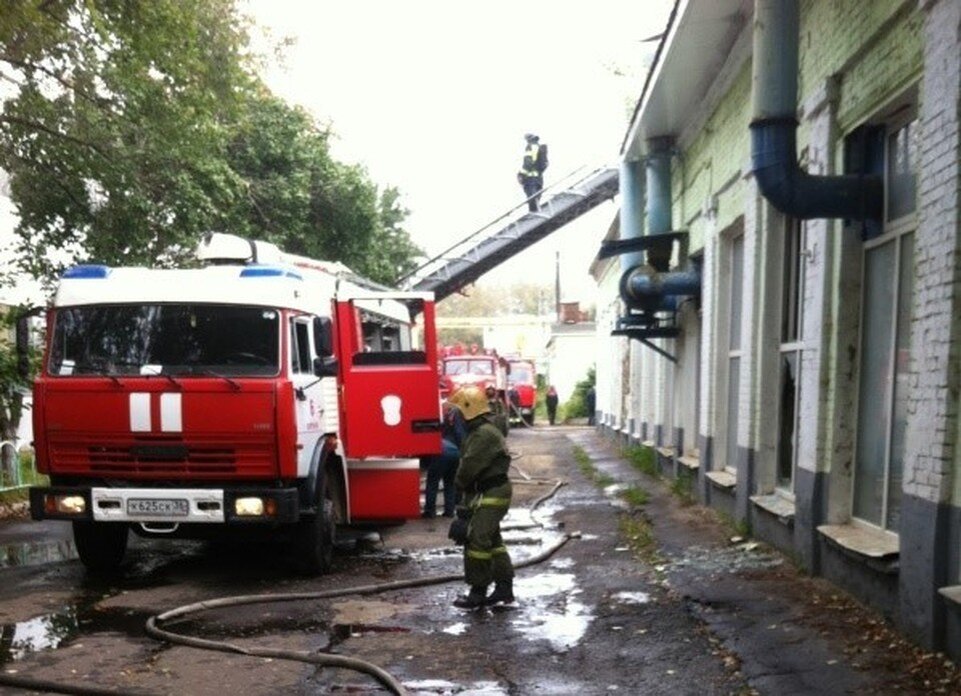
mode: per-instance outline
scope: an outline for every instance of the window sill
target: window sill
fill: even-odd
[[[658,447],[657,452],[662,456],[668,458],[673,458],[675,453],[675,448],[671,447]]]
[[[715,486],[725,489],[733,489],[736,485],[737,480],[736,475],[724,470],[718,470],[705,473],[705,475]]]
[[[768,513],[776,517],[781,523],[789,526],[793,524],[793,520],[795,513],[795,506],[794,502],[777,493],[772,494],[751,496],[750,499],[753,504]]]
[[[692,471],[697,471],[699,468],[699,458],[692,456],[683,456],[678,458],[678,463],[683,466]]]
[[[961,608],[961,585],[956,585],[939,588],[938,592],[949,602],[953,603],[956,608]]]
[[[645,440],[640,443],[640,444],[645,447],[652,448],[652,449],[656,447],[656,443],[654,441],[650,440]]]
[[[849,523],[841,525],[823,525],[816,528],[820,534],[847,554],[866,562],[875,570],[888,574],[898,573],[899,543],[897,538],[880,530],[868,528]]]

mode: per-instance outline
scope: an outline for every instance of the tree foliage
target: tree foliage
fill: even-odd
[[[20,266],[35,277],[49,277],[75,257],[115,263],[152,265],[177,262],[207,230],[220,230],[271,241],[292,252],[339,261],[388,284],[411,268],[418,252],[402,225],[407,214],[394,187],[380,192],[363,167],[341,163],[329,156],[329,129],[318,127],[309,114],[271,95],[255,76],[247,42],[247,25],[230,0],[48,0],[16,3],[0,17],[0,78],[18,86],[0,114],[0,166],[11,174],[11,193],[19,211]]]
[[[589,391],[595,387],[596,383],[596,368],[592,365],[588,370],[584,378],[576,383],[573,391],[569,399],[565,402],[564,407],[565,417],[575,418],[589,416],[589,410],[587,404],[587,396]]]
[[[54,249],[115,263],[154,263],[191,246],[198,236],[210,228],[243,188],[223,157],[230,129],[253,81],[243,51],[248,38],[230,0],[156,0],[152,2],[56,0],[42,3],[17,2],[0,27],[0,61],[5,79],[19,85],[13,97],[6,100],[0,122],[0,165],[11,175],[11,194],[18,208],[21,267],[35,277],[51,276],[72,255],[51,256]]]
[[[243,196],[231,210],[224,227],[233,233],[274,242],[287,251],[311,257],[338,260],[370,279],[390,285],[415,266],[414,257],[421,252],[412,242],[402,225],[409,212],[399,204],[400,192],[390,186],[380,193],[363,167],[337,162],[329,154],[330,129],[318,127],[308,113],[260,90],[249,97],[227,150],[229,165],[243,183]]]
[[[463,293],[451,295],[438,304],[438,316],[469,317],[501,316],[521,314],[544,315],[554,313],[554,290],[547,284],[541,284],[520,282],[505,286],[495,286],[489,285],[473,286]]]
[[[274,242],[291,252],[340,261],[375,280],[389,285],[414,266],[413,257],[419,252],[402,226],[407,215],[396,188],[378,189],[362,166],[341,163],[329,156],[329,128],[319,126],[309,114],[272,96],[255,74],[255,59],[248,46],[248,21],[240,15],[233,0],[16,0],[4,3],[0,18],[0,168],[9,174],[9,190],[19,215],[17,261],[18,271],[51,283],[63,266],[85,259],[116,265],[164,266],[183,262],[206,231],[223,231]],[[0,419],[13,416],[9,399],[0,394]]]

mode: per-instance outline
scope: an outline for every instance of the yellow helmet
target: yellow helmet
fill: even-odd
[[[476,386],[465,386],[457,391],[449,397],[449,402],[458,407],[463,415],[465,420],[471,420],[485,413],[490,413],[490,408],[487,397],[482,389]]]

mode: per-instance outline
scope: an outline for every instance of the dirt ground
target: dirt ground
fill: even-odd
[[[517,571],[515,607],[463,612],[450,604],[466,588],[458,581],[373,594],[257,604],[212,610],[169,624],[176,632],[230,642],[242,648],[263,647],[366,658],[389,672],[412,694],[842,694],[846,693],[961,694],[961,676],[943,656],[926,654],[903,641],[877,616],[828,583],[799,574],[785,557],[751,540],[738,540],[709,510],[682,502],[662,483],[638,473],[594,429],[542,426],[511,432],[508,443],[515,456],[513,509],[505,525],[505,540],[518,564],[577,534],[545,561]],[[343,669],[321,668],[283,660],[227,654],[156,642],[144,634],[145,619],[176,606],[218,597],[267,593],[306,593],[460,574],[460,550],[446,539],[447,519],[439,518],[341,536],[333,574],[315,579],[300,577],[284,550],[275,546],[230,546],[136,540],[122,575],[108,580],[87,577],[61,531],[14,520],[0,522],[0,544],[6,544],[8,564],[0,569],[0,670],[2,674],[92,686],[120,693],[189,694],[386,693],[370,676]],[[0,693],[23,693],[0,686]]]

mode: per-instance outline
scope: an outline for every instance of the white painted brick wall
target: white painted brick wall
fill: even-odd
[[[904,493],[930,501],[946,501],[951,493],[948,473],[954,457],[954,440],[957,430],[952,420],[957,417],[958,364],[961,350],[957,336],[961,306],[961,268],[959,262],[959,153],[959,100],[961,96],[959,61],[961,54],[961,4],[955,0],[944,0],[930,5],[924,24],[925,57],[920,114],[921,138],[919,193],[919,225],[915,237],[916,260],[915,297],[912,326],[912,382],[917,384],[910,394],[904,473]]]
[[[705,244],[702,283],[702,322],[699,378],[701,386],[699,422],[702,436],[716,437],[716,427],[714,421],[716,390],[713,380],[715,358],[716,312],[717,278],[716,268],[717,258],[717,241],[715,235],[710,235]]]
[[[762,201],[753,176],[744,180],[745,191],[743,268],[742,273],[742,299],[740,336],[741,355],[739,369],[738,400],[739,408],[737,430],[737,444],[741,447],[753,447],[755,405],[752,387],[756,370],[756,358],[757,308],[758,300],[755,296],[755,288],[757,284],[756,272],[760,245],[758,238],[762,218],[761,211]],[[735,462],[727,462],[727,466],[734,466]]]

